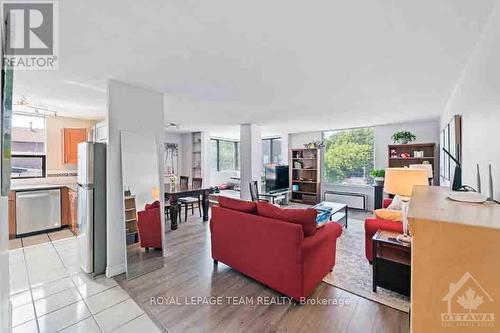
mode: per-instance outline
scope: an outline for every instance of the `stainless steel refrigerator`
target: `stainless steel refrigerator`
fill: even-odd
[[[78,144],[78,239],[80,254],[80,266],[83,271],[90,274],[95,275],[104,274],[106,267],[106,145],[103,143],[83,142]]]

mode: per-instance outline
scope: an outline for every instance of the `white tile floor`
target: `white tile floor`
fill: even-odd
[[[11,295],[11,300],[13,307],[13,333],[24,332],[118,332],[161,332],[144,312],[114,280],[101,277],[93,280],[79,270],[77,239],[72,237],[66,239],[58,240],[9,251]]]

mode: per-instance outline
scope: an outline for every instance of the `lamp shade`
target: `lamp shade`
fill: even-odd
[[[427,170],[423,169],[395,168],[386,168],[385,174],[384,191],[391,194],[409,197],[411,196],[413,187],[419,185],[428,185],[428,177]]]
[[[433,168],[432,164],[428,163],[430,164],[410,164],[409,167],[411,169],[423,169],[427,170],[429,180],[431,178],[433,178]]]

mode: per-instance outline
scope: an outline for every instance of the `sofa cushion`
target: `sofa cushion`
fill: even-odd
[[[145,206],[145,210],[157,208],[161,207],[160,206],[160,202],[158,201],[154,201],[154,202],[150,204],[146,204]]]
[[[303,230],[304,236],[310,236],[316,234],[316,220],[317,212],[314,208],[300,209],[288,209],[277,207],[267,202],[257,202],[257,211],[259,215],[267,217],[297,224],[301,225]]]
[[[246,213],[255,214],[257,213],[257,206],[255,202],[241,200],[224,196],[218,196],[218,202],[220,207],[238,211]]]
[[[380,209],[374,210],[374,215],[375,213],[376,218],[384,220],[395,221],[402,221],[402,211],[400,210],[395,210],[387,208],[388,209],[383,208],[385,209]]]

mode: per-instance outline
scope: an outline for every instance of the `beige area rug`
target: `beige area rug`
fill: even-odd
[[[408,313],[409,311],[410,299],[403,295],[378,287],[376,293],[372,291],[372,268],[365,256],[364,241],[364,222],[359,220],[349,219],[348,229],[344,228],[341,237],[337,240],[336,257],[336,263],[333,271],[326,276],[323,281],[334,286],[368,299]]]

